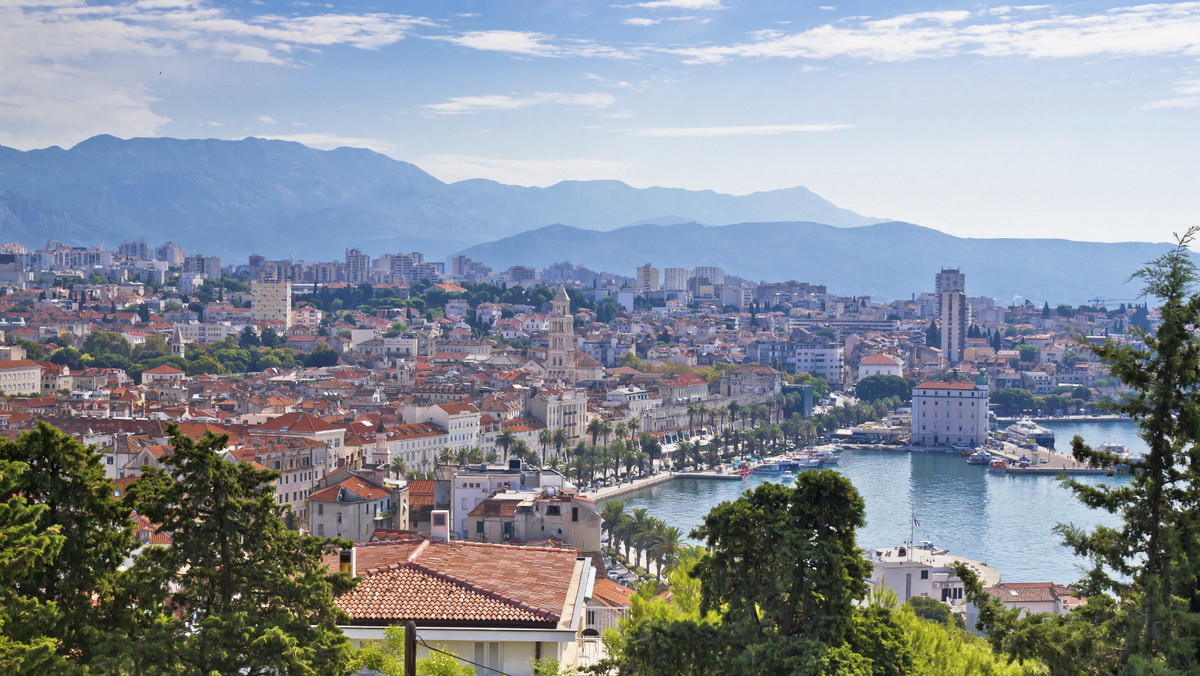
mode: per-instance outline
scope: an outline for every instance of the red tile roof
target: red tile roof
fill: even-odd
[[[916,389],[940,389],[963,390],[975,390],[975,384],[961,381],[955,382],[928,381],[918,385]]]
[[[390,495],[390,491],[376,483],[359,476],[353,476],[337,484],[329,486],[310,495],[309,500],[332,502],[338,502],[342,488],[352,493],[362,500],[375,500],[384,498]]]
[[[572,550],[519,547],[489,544],[409,540],[411,541],[370,543],[356,546],[357,570],[362,577],[355,589],[337,600],[338,605],[349,614],[354,624],[391,624],[413,618],[420,626],[553,626],[557,624],[568,601],[567,594],[576,578],[576,552]],[[336,553],[326,557],[327,565],[336,566]]]
[[[592,598],[604,605],[610,607],[618,608],[630,606],[630,598],[634,592],[633,589],[604,578],[597,578],[593,590]]]
[[[289,413],[274,418],[254,428],[257,431],[287,432],[298,433],[312,433],[332,431],[338,428],[318,418],[305,413]]]

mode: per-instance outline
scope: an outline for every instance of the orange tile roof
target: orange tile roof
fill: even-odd
[[[959,381],[960,382],[951,382],[930,381],[919,384],[916,389],[940,389],[963,390],[974,390],[976,386],[972,383]]]
[[[332,502],[337,502],[342,489],[349,491],[363,500],[375,500],[387,497],[391,493],[387,489],[373,482],[358,476],[353,476],[337,484],[329,486],[310,495],[310,500]]]
[[[633,589],[604,578],[597,578],[594,584],[592,598],[606,606],[617,608],[630,606],[630,598],[634,592]]]
[[[349,614],[355,624],[392,624],[411,618],[423,626],[554,626],[560,620],[570,586],[575,579],[576,551],[550,548],[533,548],[473,543],[410,540],[356,545],[357,570],[362,577],[355,589],[337,600],[338,605]],[[336,565],[336,553],[325,558],[327,565]]]

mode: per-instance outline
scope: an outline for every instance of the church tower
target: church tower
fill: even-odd
[[[566,386],[575,386],[575,371],[574,356],[575,348],[573,322],[573,317],[570,311],[570,301],[564,286],[560,284],[558,291],[552,301],[552,310],[549,319],[549,347],[547,355],[547,379],[560,381]]]
[[[172,356],[181,357],[181,358],[185,357],[185,350],[186,352],[185,342],[178,326],[175,326],[171,336],[168,342]]]

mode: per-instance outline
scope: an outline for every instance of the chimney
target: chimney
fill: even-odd
[[[431,538],[437,540],[450,541],[450,514],[448,510],[433,510],[431,513]]]
[[[339,550],[338,572],[347,573],[352,577],[356,577],[356,550],[353,545],[349,548]]]

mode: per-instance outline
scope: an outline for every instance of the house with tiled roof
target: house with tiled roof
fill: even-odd
[[[858,379],[861,380],[866,377],[878,375],[889,376],[902,376],[902,359],[886,354],[876,354],[864,357],[859,361],[858,372]]]
[[[355,589],[337,599],[337,605],[351,617],[342,630],[353,643],[382,639],[387,626],[401,626],[410,619],[418,628],[418,659],[426,657],[428,644],[476,662],[492,673],[532,676],[536,660],[555,659],[564,667],[575,667],[579,662],[586,603],[594,583],[594,569],[589,560],[570,549],[521,547],[421,539],[371,543],[355,546],[346,565],[360,579]],[[338,554],[326,556],[327,566],[338,566]]]
[[[1022,615],[1039,613],[1057,615],[1064,615],[1087,602],[1068,587],[1050,582],[1032,582],[1030,583],[1001,583],[988,587],[984,590],[998,599],[1009,609],[1019,608]]]
[[[550,490],[499,491],[480,502],[467,515],[468,526],[462,536],[469,541],[500,543],[526,543],[549,538],[556,538],[569,546],[588,552],[598,552],[600,548],[601,520],[594,501],[579,496],[572,492],[549,489]]]
[[[343,449],[346,430],[307,413],[295,412],[281,415],[256,426],[247,429],[250,435],[285,436],[308,438],[322,443],[324,448],[314,450],[312,462],[319,474],[323,474],[339,465],[343,458]]]
[[[631,607],[631,598],[635,590],[605,578],[597,578],[594,584],[592,592],[587,601],[585,612],[585,627],[583,635],[588,638],[601,636],[606,629],[617,626],[618,621],[629,612]]]
[[[309,495],[309,531],[317,536],[342,538],[357,542],[366,542],[377,528],[407,528],[407,499],[401,511],[401,498],[394,489],[360,474],[350,473],[347,478],[319,489]]]

